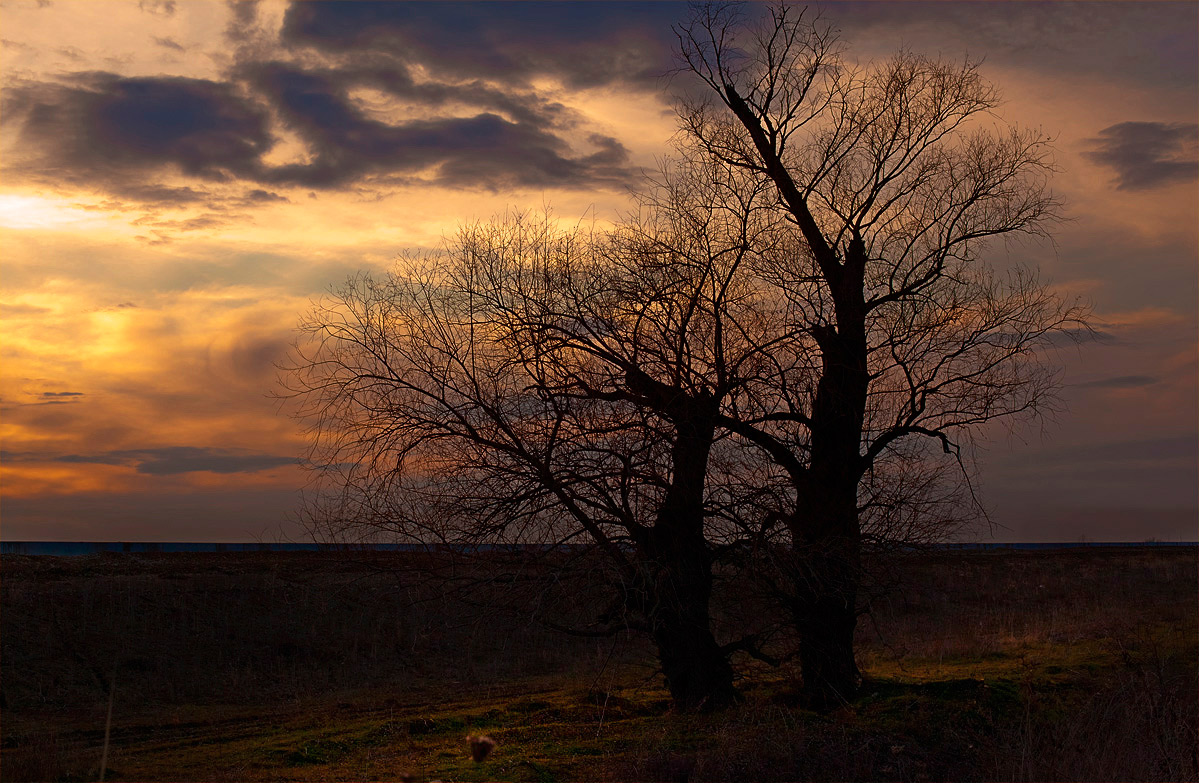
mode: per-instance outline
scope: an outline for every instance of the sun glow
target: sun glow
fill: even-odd
[[[90,212],[77,204],[57,199],[31,195],[0,194],[0,226],[15,229],[34,229],[67,227],[78,228],[93,227],[107,222],[103,213]]]

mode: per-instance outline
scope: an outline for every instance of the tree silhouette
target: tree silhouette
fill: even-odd
[[[798,633],[803,682],[814,706],[825,709],[852,697],[860,683],[852,644],[863,586],[862,547],[941,538],[969,512],[969,445],[981,427],[997,419],[1015,423],[1053,411],[1053,339],[1086,328],[1086,309],[1063,301],[1026,268],[994,269],[978,253],[989,238],[1044,234],[1060,208],[1046,187],[1051,168],[1047,139],[992,117],[999,98],[972,62],[947,63],[904,52],[884,64],[861,68],[846,65],[833,34],[784,4],[756,24],[737,6],[702,6],[678,33],[682,62],[710,88],[705,98],[680,101],[681,151],[639,193],[636,211],[610,230],[563,229],[548,218],[519,215],[466,227],[439,253],[404,259],[383,279],[359,275],[307,316],[288,377],[298,413],[311,427],[310,461],[321,488],[311,509],[325,535],[362,534],[463,548],[499,543],[557,545],[586,541],[608,592],[586,634],[638,628],[653,638],[671,695],[680,710],[719,708],[735,698],[730,654],[738,650],[758,654],[753,626],[741,639],[719,640],[710,615],[716,564],[742,582],[765,583]],[[558,565],[577,569],[585,558],[559,558]]]
[[[966,467],[964,447],[988,421],[1036,418],[1054,409],[1057,376],[1051,356],[1054,338],[1086,327],[1086,309],[1058,298],[1029,268],[993,269],[978,254],[989,238],[1045,234],[1060,206],[1046,186],[1052,167],[1048,139],[1038,132],[1005,124],[993,114],[1000,97],[971,61],[952,63],[904,51],[885,62],[862,67],[847,64],[834,32],[797,8],[781,3],[754,21],[740,5],[705,5],[677,32],[682,63],[710,89],[704,97],[679,102],[683,131],[697,154],[768,184],[771,203],[790,226],[789,249],[758,270],[793,306],[791,328],[807,336],[816,372],[809,384],[789,384],[778,408],[720,423],[770,456],[790,477],[791,503],[780,511],[791,541],[789,608],[801,638],[800,655],[805,686],[818,706],[852,697],[860,683],[852,652],[860,586],[864,515],[876,495],[892,510],[915,509],[931,498],[919,486],[944,486],[927,468],[939,453]],[[884,486],[906,488],[876,492],[878,478],[890,474]]]
[[[311,463],[323,480],[315,515],[326,534],[349,530],[464,547],[482,543],[558,544],[590,540],[604,559],[616,600],[595,634],[626,626],[647,631],[657,647],[667,684],[678,707],[689,710],[723,707],[735,696],[729,654],[746,643],[717,644],[709,618],[714,553],[706,492],[721,416],[730,399],[776,371],[797,343],[778,328],[786,302],[739,272],[754,249],[768,247],[773,224],[761,222],[755,186],[725,166],[669,172],[645,200],[643,212],[610,232],[563,231],[550,221],[523,215],[468,227],[439,255],[408,259],[381,282],[360,275],[316,308],[300,327],[305,338],[294,355],[288,385],[312,431]]]

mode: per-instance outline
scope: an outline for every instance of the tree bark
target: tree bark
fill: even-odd
[[[733,684],[733,669],[711,630],[710,607],[713,580],[711,558],[704,532],[704,491],[708,459],[715,432],[715,402],[703,398],[690,401],[673,415],[677,434],[673,449],[673,476],[654,523],[638,539],[643,575],[637,593],[658,651],[666,683],[676,707],[683,711],[709,711],[730,705],[738,695]]]
[[[797,549],[792,583],[791,612],[794,624],[799,634],[799,651],[805,700],[814,710],[827,711],[842,706],[857,695],[861,680],[854,656],[854,634],[856,626],[860,562],[859,546],[855,535],[840,536],[828,535],[821,540],[813,541]]]
[[[861,566],[857,494],[861,471],[861,444],[869,382],[865,319],[864,282],[865,252],[860,240],[851,241],[844,262],[828,280],[836,315],[836,327],[824,327],[815,334],[821,352],[822,368],[811,415],[811,468],[799,494],[799,511],[791,533],[796,557],[792,612],[800,638],[800,657],[806,695],[814,707],[825,711],[854,698],[861,680],[852,654]]]
[[[647,601],[645,612],[659,656],[667,686],[678,709],[689,712],[719,709],[732,704],[737,694],[733,682],[733,671],[726,654],[717,642],[710,625],[710,604],[712,581],[710,557],[700,528],[698,532],[655,526],[647,546],[645,566],[646,588],[642,593]]]

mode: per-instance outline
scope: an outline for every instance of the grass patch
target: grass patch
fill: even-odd
[[[1077,559],[1064,554],[1034,558],[1012,552],[911,562],[907,588],[859,627],[860,664],[867,679],[859,700],[825,716],[798,706],[793,670],[743,666],[742,703],[712,716],[673,713],[645,645],[601,646],[548,636],[448,605],[385,616],[374,609],[402,606],[396,595],[374,601],[382,582],[342,565],[335,573],[216,573],[206,570],[168,581],[121,573],[4,574],[4,710],[0,778],[7,780],[95,780],[98,770],[107,695],[79,659],[128,647],[142,651],[119,675],[108,780],[380,780],[545,781],[590,780],[1195,780],[1199,633],[1193,610],[1196,580],[1193,552],[1156,560],[1138,552]],[[488,734],[498,745],[482,764],[470,760],[468,734]],[[336,679],[316,680],[317,664],[336,671]],[[207,681],[220,687],[205,695],[194,690]],[[96,616],[109,618],[110,629],[94,625]],[[186,683],[171,691],[170,677]]]

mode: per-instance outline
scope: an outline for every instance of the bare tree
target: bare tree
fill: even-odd
[[[635,627],[652,636],[675,703],[688,710],[726,705],[735,695],[729,655],[754,649],[752,637],[718,642],[710,616],[714,561],[767,562],[799,637],[804,683],[817,707],[850,698],[859,684],[852,641],[862,591],[862,544],[929,540],[961,522],[972,436],[994,419],[1017,422],[1052,411],[1057,378],[1050,350],[1055,337],[1085,326],[1086,311],[1055,296],[1026,268],[999,272],[978,257],[990,238],[1043,234],[1059,210],[1046,185],[1051,168],[1046,138],[1001,124],[980,128],[999,100],[974,63],[949,64],[905,53],[878,67],[846,66],[833,35],[784,4],[755,26],[734,6],[705,6],[679,33],[683,60],[711,89],[708,99],[681,103],[684,153],[641,194],[640,210],[610,232],[565,231],[525,215],[467,228],[439,255],[408,259],[382,281],[360,275],[310,314],[291,374],[291,389],[313,431],[311,462],[328,487],[317,510],[323,525],[457,547],[483,543],[562,544],[588,540],[602,557],[615,598],[588,633]]]
[[[735,696],[729,655],[745,643],[718,644],[710,622],[713,550],[705,492],[713,449],[721,439],[718,421],[730,399],[776,375],[799,345],[778,328],[790,303],[740,270],[770,247],[777,220],[759,205],[761,188],[732,168],[707,165],[667,171],[646,198],[642,212],[611,232],[560,231],[549,221],[520,216],[464,229],[443,254],[407,261],[381,282],[361,275],[315,309],[301,327],[306,338],[296,352],[288,383],[312,434],[311,463],[325,481],[317,516],[325,526],[456,546],[498,542],[555,544],[592,541],[608,562],[623,625],[646,630],[657,646],[665,678],[678,707],[689,710],[724,706]]]
[[[788,605],[799,633],[803,683],[817,705],[831,705],[853,696],[860,682],[852,647],[859,601],[863,539],[873,533],[927,534],[954,494],[937,462],[938,454],[965,469],[971,439],[988,421],[1036,419],[1053,409],[1058,378],[1052,354],[1053,338],[1086,328],[1086,309],[1060,299],[1027,268],[998,271],[980,258],[980,249],[992,237],[1043,236],[1060,211],[1046,184],[1052,169],[1049,140],[1038,132],[1007,125],[993,114],[1000,97],[973,61],[947,62],[903,51],[887,62],[858,67],[846,63],[834,32],[794,6],[779,4],[762,15],[756,6],[710,5],[697,8],[690,22],[677,30],[683,66],[710,88],[705,97],[680,102],[681,129],[696,153],[768,186],[770,204],[790,228],[779,252],[761,257],[754,271],[790,302],[788,330],[805,336],[816,372],[778,386],[768,404],[720,417],[719,424],[769,455],[789,476],[790,502],[777,512],[790,537]]]

